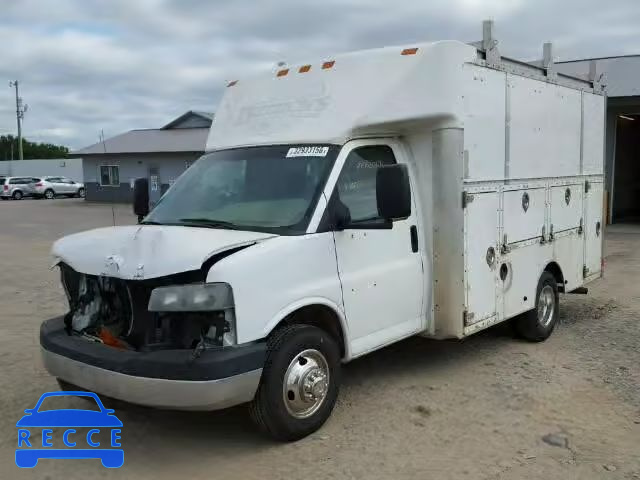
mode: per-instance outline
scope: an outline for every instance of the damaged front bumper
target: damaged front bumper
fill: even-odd
[[[162,350],[143,352],[120,350],[66,333],[63,316],[43,322],[40,332],[40,338],[44,365],[50,374],[87,390],[113,398],[136,404],[154,407],[181,410],[216,410],[251,401],[257,391],[265,358],[266,344],[261,342],[244,345],[205,350],[196,358],[191,350]]]

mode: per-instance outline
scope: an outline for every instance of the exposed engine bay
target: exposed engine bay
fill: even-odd
[[[68,334],[81,336],[85,339],[125,350],[146,351],[160,349],[193,349],[196,354],[204,349],[222,346],[224,333],[230,328],[226,317],[232,316],[233,312],[218,311],[196,312],[149,312],[148,307],[149,299],[154,288],[179,283],[204,282],[196,272],[149,280],[124,280],[112,277],[89,275],[78,273],[66,264],[60,263],[62,281],[69,303],[69,311],[65,316],[65,325]]]

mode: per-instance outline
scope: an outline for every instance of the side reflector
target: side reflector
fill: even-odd
[[[305,66],[301,66],[299,70],[299,73],[305,73],[310,71],[311,67],[311,65],[303,65]]]
[[[407,48],[403,50],[402,49],[401,55],[413,55],[417,53],[418,49],[419,48],[415,47],[413,48]]]
[[[227,87],[231,87],[237,84],[239,82],[236,80],[232,81],[230,81],[227,85]]]
[[[334,67],[335,61],[333,60],[331,61],[327,61],[323,63],[322,68],[323,69],[330,69]]]
[[[282,69],[277,72],[277,77],[282,77],[286,76],[289,72],[289,69]]]

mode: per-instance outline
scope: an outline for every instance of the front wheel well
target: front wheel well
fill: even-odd
[[[335,311],[326,305],[315,304],[302,307],[286,316],[278,326],[277,328],[288,325],[299,324],[311,325],[321,329],[328,333],[335,340],[339,347],[341,356],[344,358],[346,351],[345,340],[339,317]]]
[[[560,292],[564,292],[565,280],[564,276],[560,267],[558,263],[553,261],[548,263],[544,270],[545,271],[551,273],[554,277],[558,285],[558,289]]]

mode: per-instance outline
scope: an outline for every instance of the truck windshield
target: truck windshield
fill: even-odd
[[[214,152],[203,156],[184,173],[163,197],[142,223],[147,224],[180,225],[215,228],[262,231],[288,235],[303,234],[306,230],[317,201],[340,148],[330,145],[287,145],[279,146],[251,147]]]

